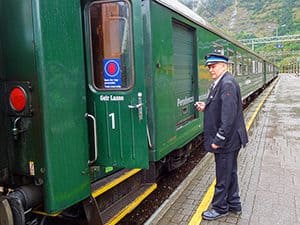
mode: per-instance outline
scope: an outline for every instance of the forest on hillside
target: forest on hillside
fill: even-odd
[[[295,34],[300,32],[300,1],[290,0],[253,0],[249,1],[237,0],[179,0],[201,16],[210,23],[226,31],[236,38],[244,38],[268,36],[275,36],[278,30],[278,35],[291,34]]]
[[[241,39],[278,36],[300,34],[300,1],[290,0],[253,0],[249,1],[239,0],[178,0],[194,11],[215,27],[217,27],[236,39]],[[260,52],[276,52],[281,51],[283,52],[300,51],[300,46],[299,42],[286,42],[280,45],[272,43],[274,44],[255,46],[255,51]],[[283,63],[290,58],[294,56],[285,57],[285,60],[280,59],[280,64]],[[281,46],[280,50],[277,46]]]

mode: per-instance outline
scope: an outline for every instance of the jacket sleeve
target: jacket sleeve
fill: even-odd
[[[233,82],[229,80],[222,84],[221,91],[221,123],[215,136],[213,142],[221,147],[225,147],[224,146],[229,137],[232,133],[232,129],[234,128],[237,115],[238,102],[237,95],[237,90],[235,85],[234,82]]]

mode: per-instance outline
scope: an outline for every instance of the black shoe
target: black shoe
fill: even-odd
[[[208,220],[214,220],[228,215],[228,212],[224,213],[220,213],[213,209],[209,209],[211,210],[205,210],[207,211],[203,212],[202,217],[203,219]]]
[[[229,208],[229,211],[234,214],[237,215],[241,215],[242,214],[242,210],[240,209],[238,210],[233,208]]]

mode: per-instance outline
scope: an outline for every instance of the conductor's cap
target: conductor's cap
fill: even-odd
[[[206,66],[214,64],[221,62],[226,63],[228,63],[228,57],[227,57],[224,55],[215,53],[211,53],[205,56],[206,63],[205,61],[205,64]]]

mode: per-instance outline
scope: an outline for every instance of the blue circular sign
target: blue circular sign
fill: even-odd
[[[106,74],[111,77],[113,77],[119,74],[120,70],[120,66],[118,62],[119,61],[113,60],[107,60],[109,61],[105,62],[104,69],[105,74]]]

